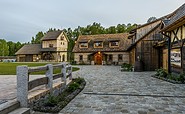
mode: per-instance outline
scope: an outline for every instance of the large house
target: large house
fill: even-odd
[[[125,50],[127,50],[127,48],[130,44],[129,40],[127,39],[128,35],[127,33],[122,33],[118,34],[109,34],[91,35],[81,35],[79,36],[73,49],[74,55],[74,59],[77,63],[78,64],[93,64],[97,65],[108,64],[116,64],[129,63],[129,53]]]
[[[68,43],[69,41],[67,37],[63,31],[51,31],[53,32],[49,32],[46,34],[44,36],[41,40],[43,42],[40,44],[30,44],[24,45],[21,49],[16,52],[17,60],[19,62],[28,62],[45,61],[53,61],[58,62],[63,61],[67,61],[67,55]]]

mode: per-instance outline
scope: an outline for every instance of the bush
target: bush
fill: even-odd
[[[123,63],[121,66],[122,69],[123,67],[123,71],[132,71],[133,66],[131,64]]]
[[[72,92],[79,88],[80,85],[78,83],[74,82],[75,83],[70,84],[67,90],[68,92]]]
[[[155,75],[157,76],[166,78],[168,74],[166,70],[162,68],[155,70],[157,71]]]
[[[183,74],[180,74],[179,78],[179,82],[180,80],[183,84],[185,81],[185,73],[181,73]]]
[[[81,78],[79,77],[73,80],[78,84],[82,84],[81,83],[85,82],[84,78]]]
[[[59,100],[57,96],[49,95],[45,102],[45,106],[51,106],[52,107],[58,104]]]

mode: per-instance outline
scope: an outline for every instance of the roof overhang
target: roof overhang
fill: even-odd
[[[171,24],[166,26],[165,28],[160,31],[163,32],[171,31],[180,26],[184,24],[185,24],[185,16],[183,16],[183,17],[179,19]]]

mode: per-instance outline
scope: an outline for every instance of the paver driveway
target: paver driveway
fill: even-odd
[[[74,76],[84,77],[87,82],[86,88],[59,113],[63,113],[94,114],[100,113],[101,114],[115,114],[128,113],[151,114],[158,114],[165,113],[163,114],[176,113],[185,113],[185,85],[181,84],[177,84],[177,85],[166,82],[156,79],[150,76],[155,72],[120,72],[120,66],[78,66],[82,69],[74,73]]]

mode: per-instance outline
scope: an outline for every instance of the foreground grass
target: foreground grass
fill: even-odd
[[[27,65],[29,67],[43,66],[47,64],[50,64],[48,63],[4,63],[0,62],[0,75],[16,75],[16,67],[22,65]],[[62,71],[60,69],[56,69],[55,68],[54,73],[59,73]],[[80,69],[76,67],[73,67],[73,71],[76,71]],[[35,74],[44,74],[44,72],[38,72],[36,73],[32,73]],[[54,63],[52,64],[56,64],[58,63]]]

